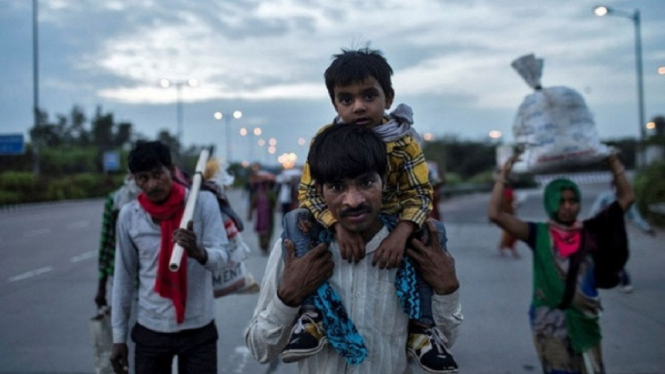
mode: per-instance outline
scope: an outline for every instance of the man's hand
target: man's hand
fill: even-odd
[[[418,270],[425,281],[434,290],[436,294],[443,295],[451,294],[459,288],[459,282],[456,275],[453,257],[441,247],[439,234],[433,222],[428,219],[427,224],[430,232],[431,244],[427,245],[416,239],[411,239],[411,245],[407,249],[407,255],[413,259]]]
[[[284,262],[283,280],[277,291],[277,295],[286,306],[296,307],[301,305],[303,300],[309,295],[315,292],[318,287],[325,281],[332,276],[334,265],[331,254],[326,243],[321,243],[301,257],[296,257],[293,243],[290,240],[284,239],[284,246],[287,252]]]
[[[199,248],[197,244],[197,240],[195,232],[193,230],[193,221],[190,220],[187,225],[187,229],[178,229],[174,231],[173,236],[173,241],[183,247],[189,257],[193,258],[203,265],[207,262],[207,252],[203,248]]]
[[[128,348],[127,344],[123,343],[114,343],[112,348],[112,352],[110,358],[114,372],[117,374],[124,374],[129,373]]]
[[[393,231],[382,241],[373,256],[372,263],[373,266],[378,265],[380,269],[388,269],[395,268],[399,266],[403,258],[407,241],[414,229],[413,225],[406,221],[400,221]]]
[[[334,228],[339,246],[342,259],[346,260],[350,263],[357,263],[365,257],[365,245],[364,241],[359,233],[351,232],[347,231],[340,223],[335,223]]]

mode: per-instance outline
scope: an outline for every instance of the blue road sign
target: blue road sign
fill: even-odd
[[[0,155],[17,155],[25,153],[23,134],[5,134],[0,136]]]
[[[118,171],[120,168],[120,157],[118,152],[114,151],[108,151],[103,154],[104,165],[104,169],[106,172],[111,171]]]

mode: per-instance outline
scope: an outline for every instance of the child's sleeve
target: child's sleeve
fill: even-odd
[[[321,195],[317,192],[315,180],[311,176],[309,169],[309,164],[305,163],[300,183],[298,187],[298,200],[301,207],[309,210],[318,222],[329,228],[337,221],[332,215]]]
[[[420,146],[412,137],[407,138],[397,142],[404,142],[404,148],[397,146],[390,153],[391,157],[394,161],[399,171],[398,182],[398,199],[403,211],[400,215],[400,219],[410,221],[417,225],[420,229],[429,216],[432,209],[432,202],[433,190],[428,177],[428,169],[424,155]]]

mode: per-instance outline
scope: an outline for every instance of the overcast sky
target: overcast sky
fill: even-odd
[[[512,125],[520,102],[532,91],[509,64],[515,59],[530,52],[544,59],[543,86],[566,86],[581,92],[594,116],[602,139],[638,136],[634,26],[630,19],[617,16],[596,17],[592,10],[599,0],[543,0],[539,1],[495,0],[367,0],[363,1],[283,0],[220,1],[160,0],[105,1],[97,0],[39,0],[39,106],[51,115],[68,114],[73,105],[80,105],[91,118],[97,105],[120,121],[132,122],[138,132],[153,138],[161,128],[177,133],[176,88],[163,88],[158,84],[161,78],[184,81],[191,78],[199,80],[197,88],[182,87],[184,144],[226,144],[224,122],[215,120],[212,113],[242,111],[242,118],[232,121],[232,159],[271,161],[276,158],[254,143],[260,138],[243,138],[237,133],[241,127],[262,127],[261,139],[277,138],[276,153],[295,152],[302,161],[308,148],[296,141],[309,138],[335,115],[321,75],[340,48],[369,46],[382,50],[394,70],[395,103],[403,102],[413,107],[417,131],[441,136],[454,134],[466,139],[486,139],[490,130],[501,130],[509,143],[512,139]],[[0,9],[0,133],[26,133],[33,123],[32,2],[27,0],[4,0]],[[665,75],[657,75],[657,67],[665,65],[665,0],[642,0],[638,1],[608,1],[604,5],[630,12],[639,7],[641,14],[646,119],[665,114]]]

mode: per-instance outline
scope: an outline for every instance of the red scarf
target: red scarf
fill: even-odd
[[[169,269],[169,262],[174,246],[172,240],[173,232],[179,227],[185,206],[185,187],[177,183],[173,183],[169,196],[163,204],[156,204],[149,199],[145,193],[141,193],[138,197],[138,201],[145,211],[154,219],[159,220],[161,231],[161,240],[157,272],[154,289],[160,296],[171,299],[175,308],[177,324],[184,321],[187,296],[187,253],[183,252],[182,265],[176,273]]]
[[[582,235],[581,235],[583,226],[581,221],[577,221],[569,226],[562,225],[550,219],[549,224],[549,231],[555,247],[562,257],[566,258],[575,253],[580,248]]]

